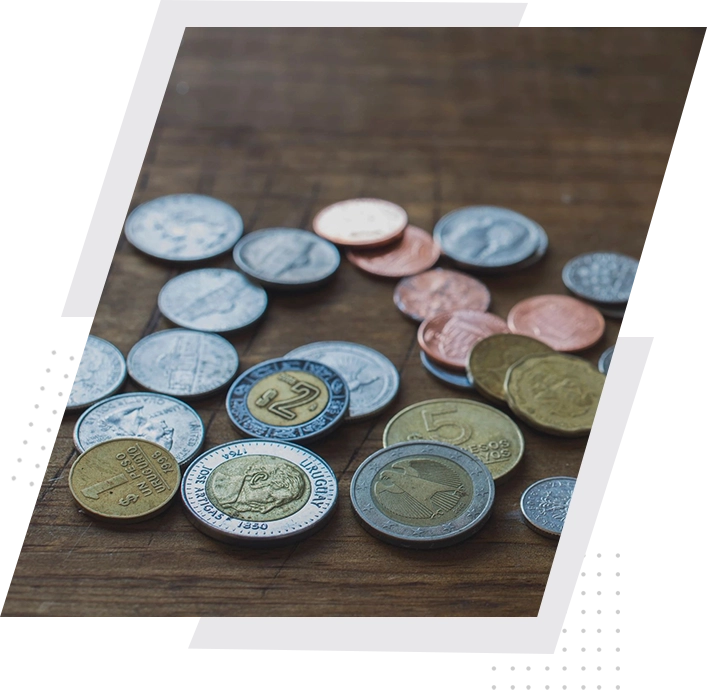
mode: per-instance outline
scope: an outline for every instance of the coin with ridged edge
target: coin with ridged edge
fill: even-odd
[[[538,481],[528,487],[521,496],[520,503],[521,512],[525,523],[532,529],[538,533],[551,538],[558,538],[561,534],[575,487],[576,479],[571,477],[550,477]]]
[[[127,372],[126,361],[119,349],[104,339],[89,335],[78,369],[67,404],[67,411],[73,411],[87,408],[102,399],[112,395],[123,385]]]

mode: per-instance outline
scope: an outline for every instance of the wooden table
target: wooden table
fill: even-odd
[[[334,200],[373,195],[402,204],[413,223],[430,231],[442,214],[470,203],[507,206],[535,219],[548,231],[551,247],[544,261],[520,273],[484,279],[493,295],[492,310],[503,317],[520,298],[543,293],[564,293],[560,269],[576,253],[604,249],[640,256],[704,32],[693,30],[429,30],[201,29],[186,32],[131,205],[168,193],[197,191],[224,199],[242,212],[247,231],[270,226],[310,227],[314,213]],[[348,493],[353,472],[368,455],[380,448],[384,426],[393,413],[414,402],[437,397],[465,397],[432,379],[420,365],[415,326],[396,310],[392,298],[395,283],[361,273],[345,260],[330,285],[307,294],[271,293],[267,317],[253,329],[231,338],[242,359],[241,370],[314,340],[347,339],[373,347],[391,359],[401,373],[402,387],[395,403],[375,420],[349,424],[311,448],[328,460],[340,481],[340,502],[334,520],[319,534],[297,545],[269,550],[236,549],[212,540],[190,526],[178,501],[161,517],[123,529],[96,523],[77,510],[67,487],[68,470],[77,455],[71,439],[76,414],[65,415],[2,615],[176,615],[533,616],[537,613],[557,545],[529,530],[520,520],[519,496],[530,483],[545,476],[577,474],[587,440],[549,437],[520,424],[528,446],[519,471],[499,488],[492,518],[479,534],[462,544],[428,553],[387,546],[364,532],[354,518]],[[141,255],[121,238],[91,332],[115,343],[125,355],[140,337],[170,326],[157,310],[157,291],[179,270]],[[207,426],[206,448],[237,438],[220,395],[195,405]],[[609,320],[605,336],[586,356],[593,362],[617,337],[620,322]],[[234,266],[230,254],[208,265]]]

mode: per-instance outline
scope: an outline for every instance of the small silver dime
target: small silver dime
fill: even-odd
[[[609,369],[613,354],[615,346],[611,346],[601,354],[598,363],[598,368],[601,373],[607,374]]]
[[[127,371],[125,359],[117,347],[105,340],[89,334],[67,405],[67,411],[79,410],[91,406],[96,402],[115,393],[124,383]]]
[[[163,315],[172,322],[185,328],[216,333],[227,333],[245,328],[256,322],[264,314],[267,304],[267,296],[262,287],[253,284],[241,274],[229,269],[207,268],[187,272],[177,276],[166,283],[161,290],[158,297],[158,306]]]
[[[558,538],[561,534],[574,490],[576,479],[569,477],[552,477],[537,481],[526,489],[521,497],[520,504],[523,519],[530,528],[545,536]]]
[[[443,443],[428,441],[413,441],[395,444],[374,453],[363,462],[354,475],[351,485],[351,498],[354,509],[364,528],[378,538],[400,546],[419,548],[435,548],[451,545],[469,537],[481,528],[489,518],[495,495],[494,483],[490,472],[479,458],[459,448]]]
[[[350,395],[349,411],[346,420],[358,421],[378,414],[393,401],[398,391],[400,379],[398,371],[389,359],[374,349],[355,343],[340,341],[327,341],[307,344],[288,353],[285,357],[289,359],[301,359],[323,363],[338,372],[344,379],[349,389]]]
[[[470,378],[470,374],[456,372],[444,368],[434,362],[428,357],[424,351],[420,351],[420,358],[424,368],[436,379],[447,385],[460,390],[469,391],[473,389],[473,383]]]
[[[250,233],[241,239],[236,246],[233,253],[234,260],[239,269],[249,277],[268,287],[276,288],[303,289],[320,285],[333,276],[340,264],[340,254],[335,245],[311,232],[299,229],[287,228],[269,228]]]
[[[205,432],[201,418],[189,405],[173,397],[152,393],[128,393],[102,400],[86,410],[76,423],[74,430],[74,443],[77,450],[82,453],[98,443],[116,438],[128,437],[145,439],[158,444],[170,451],[181,466],[188,464],[199,452],[203,444]]]
[[[129,242],[142,252],[159,259],[177,262],[190,262],[208,259],[230,250],[243,233],[243,222],[239,213],[227,203],[211,197],[195,194],[175,194],[157,198],[142,204],[132,211],[125,222],[125,235]]]
[[[227,340],[215,334],[179,329],[169,329],[151,334],[136,343],[128,354],[127,364],[129,375],[140,386],[151,391],[187,400],[208,396],[219,391],[230,383],[237,373],[239,359],[236,350]]]
[[[638,266],[638,261],[631,257],[615,252],[592,252],[580,255],[572,259],[564,266],[562,274],[563,281],[568,290],[580,297],[598,303],[613,305],[625,305],[629,298]]]
[[[332,515],[339,494],[336,476],[326,462],[312,451],[293,444],[275,441],[250,439],[226,443],[209,450],[196,459],[183,475],[181,494],[189,518],[200,531],[217,540],[245,546],[277,546],[301,540],[321,529]]]

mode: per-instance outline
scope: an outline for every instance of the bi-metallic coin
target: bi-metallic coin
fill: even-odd
[[[615,252],[591,252],[573,258],[565,265],[562,274],[563,281],[568,290],[579,296],[592,302],[613,305],[624,304],[628,301],[638,266],[638,261],[631,257]]]
[[[598,363],[598,370],[603,374],[607,375],[611,362],[615,346],[611,346],[601,354]]]
[[[96,402],[115,393],[124,383],[127,371],[125,359],[120,351],[110,342],[89,334],[67,405],[67,411],[79,410],[91,406]]]
[[[540,534],[548,537],[559,538],[561,534],[575,487],[576,479],[569,477],[553,477],[540,480],[527,488],[522,495],[520,501],[521,512],[524,520],[529,527]]]
[[[446,385],[459,390],[469,391],[474,388],[473,379],[474,378],[460,372],[443,367],[432,360],[421,349],[420,354],[421,362],[424,368],[435,378]]]

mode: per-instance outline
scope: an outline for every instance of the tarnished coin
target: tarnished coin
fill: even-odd
[[[378,414],[393,401],[398,391],[400,378],[397,370],[390,360],[374,349],[355,343],[336,341],[310,343],[285,354],[285,358],[307,360],[323,363],[340,374],[347,384],[350,395],[350,401],[347,419],[355,422]]]
[[[563,436],[582,436],[590,432],[605,380],[604,376],[589,362],[579,357],[557,353],[528,355],[511,367],[508,371],[505,383],[505,393],[508,404],[513,412],[530,425],[547,433]]]
[[[175,194],[157,198],[142,204],[132,211],[125,222],[125,235],[129,242],[142,252],[159,259],[176,262],[191,262],[209,259],[230,250],[243,233],[243,222],[239,213],[227,203],[211,197],[197,194]]]
[[[495,496],[494,482],[488,469],[476,456],[448,444],[425,441],[401,443],[385,448],[368,457],[360,466],[352,478],[351,489],[351,501],[357,516],[366,530],[382,540],[399,546],[428,549],[452,545],[470,537],[488,521]]]
[[[615,346],[611,346],[601,354],[598,363],[598,369],[601,373],[607,375],[611,362]]]
[[[562,274],[563,281],[568,290],[581,297],[597,303],[612,304],[624,304],[628,301],[638,266],[638,261],[631,257],[615,252],[591,252],[573,258],[565,265]]]
[[[124,383],[127,371],[125,359],[117,347],[105,340],[89,334],[67,405],[67,411],[83,409],[116,392]]]
[[[349,250],[346,257],[357,267],[369,273],[383,277],[398,278],[414,275],[431,268],[438,261],[441,251],[428,232],[409,224],[405,229],[402,238],[394,243],[377,249],[367,249]]]
[[[307,360],[286,358],[270,360],[257,365],[240,375],[227,394],[226,403],[227,412],[233,424],[244,434],[257,438],[287,441],[310,441],[320,438],[334,430],[344,419],[349,407],[349,391],[343,377],[327,365]]]
[[[175,398],[155,393],[127,393],[100,401],[84,412],[74,427],[74,443],[77,450],[82,452],[99,443],[116,438],[140,438],[156,443],[172,453],[180,466],[186,465],[197,456],[203,444],[205,432],[203,423],[197,412],[184,402]]]
[[[505,477],[518,465],[524,451],[524,439],[520,430],[510,417],[489,405],[470,400],[449,398],[429,400],[414,404],[402,410],[390,420],[383,433],[383,445],[387,446],[406,441],[436,441],[453,445],[480,458],[488,468],[495,481]]]
[[[543,342],[559,352],[571,352],[587,349],[598,342],[604,333],[605,325],[604,319],[597,309],[577,299],[563,295],[541,295],[523,300],[512,307],[508,315],[508,325],[511,332],[532,337]]]
[[[169,395],[187,400],[201,398],[215,393],[228,385],[236,375],[240,360],[235,349],[227,340],[215,334],[183,329],[170,329],[154,333],[135,343],[128,356],[127,365],[130,377],[140,386],[153,392]]]
[[[306,449],[290,443],[250,439],[230,442],[209,450],[194,461],[184,474],[181,493],[188,517],[199,530],[217,540],[247,546],[276,546],[300,540],[321,529],[332,515],[338,496],[337,480],[332,470],[322,458]]]
[[[446,367],[464,371],[468,361],[470,351],[476,342],[493,334],[508,332],[508,326],[503,319],[490,313],[465,310],[442,313],[427,319],[419,326],[417,339],[420,348],[433,360]]]
[[[504,385],[507,372],[511,366],[528,354],[547,353],[552,352],[552,348],[539,341],[529,337],[510,333],[492,335],[477,342],[472,349],[467,364],[467,372],[474,382],[477,390],[486,397],[495,402],[505,402]]]
[[[163,447],[144,439],[130,438],[116,438],[97,444],[80,455],[73,464],[69,476],[69,487],[76,502],[92,517],[125,524],[149,519],[166,509],[179,488],[180,482],[180,468],[172,454]]]
[[[459,390],[469,391],[473,389],[473,379],[466,374],[460,373],[458,371],[445,368],[437,364],[428,357],[424,351],[420,351],[421,362],[424,368],[435,378],[445,384]]]
[[[233,270],[217,268],[207,268],[187,272],[177,276],[165,283],[158,296],[158,305],[162,314],[176,325],[195,330],[219,333],[227,333],[245,328],[253,324],[264,314],[267,304],[267,295],[263,288],[252,283],[241,274]]]
[[[478,280],[460,272],[441,268],[436,268],[401,280],[396,287],[394,294],[394,301],[399,310],[412,319],[419,322],[445,312],[461,310],[486,311],[491,304],[491,296],[487,287]]]
[[[340,265],[340,255],[338,250],[333,244],[311,232],[292,228],[270,228],[256,231],[248,234],[239,241],[233,252],[234,261],[243,273],[267,287],[275,288],[302,289],[318,286],[332,277]]]
[[[540,243],[541,237],[538,224],[522,215],[508,209],[489,206],[473,206],[455,210],[441,218],[434,228],[434,237],[444,254],[459,264],[472,269],[500,269],[517,265],[533,256]]]
[[[407,213],[399,206],[391,202],[378,199],[361,198],[338,202],[323,209],[313,218],[313,229],[320,236],[336,244],[352,247],[376,247],[390,243],[401,237],[408,222]]]
[[[562,531],[572,497],[576,481],[573,477],[551,477],[536,482],[527,488],[522,495],[520,501],[521,512],[524,520],[531,529],[545,536],[559,538]]]

